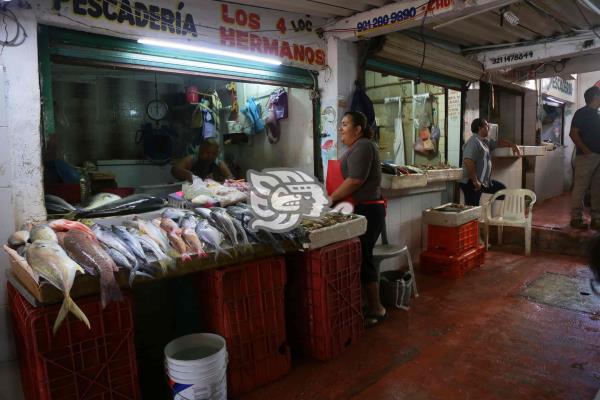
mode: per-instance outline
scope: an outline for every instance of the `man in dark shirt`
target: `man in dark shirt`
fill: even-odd
[[[583,217],[583,201],[586,190],[591,187],[591,229],[600,230],[600,116],[597,111],[600,106],[600,88],[595,86],[586,90],[584,97],[586,105],[576,111],[572,120],[570,136],[576,147],[576,153],[574,169],[574,179],[572,197],[571,226],[580,229],[588,229]]]

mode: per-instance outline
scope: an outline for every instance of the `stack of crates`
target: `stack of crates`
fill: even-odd
[[[290,351],[287,342],[285,326],[284,293],[286,278],[285,262],[283,257],[274,257],[206,271],[198,274],[196,282],[200,295],[200,305],[201,319],[208,330],[225,337],[229,360],[227,371],[228,377],[228,393],[233,396],[242,394],[279,378],[288,373],[291,367]]]
[[[110,303],[103,311],[99,296],[93,296],[77,299],[78,305],[90,321],[91,329],[72,315],[68,316],[54,335],[51,330],[61,304],[38,307],[32,306],[18,291],[12,284],[8,282],[7,289],[9,305],[17,348],[22,386],[26,400],[71,400],[96,399],[141,399],[138,377],[134,339],[134,328],[130,295],[124,292],[124,301]]]
[[[302,253],[288,259],[288,269],[290,276],[290,302],[288,316],[291,330],[295,335],[295,340],[303,353],[320,360],[329,360],[344,351],[362,335],[364,329],[362,312],[360,270],[362,258],[360,241],[356,238]]]
[[[438,275],[445,278],[459,278],[469,271],[482,265],[484,261],[485,251],[484,246],[479,244],[478,234],[479,232],[479,224],[478,220],[473,220],[461,225],[453,227],[436,225],[428,225],[427,241],[427,250],[420,254],[420,266],[422,271],[426,273]]]

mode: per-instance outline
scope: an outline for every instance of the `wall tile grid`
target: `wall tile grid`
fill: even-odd
[[[440,205],[442,201],[442,192],[433,192],[390,199],[388,201],[386,223],[389,243],[402,246],[407,245],[412,256],[413,262],[417,261],[419,255],[425,246],[423,239],[427,228],[422,224],[422,210]],[[393,270],[406,265],[405,257],[401,257],[384,261],[381,266],[381,271]]]

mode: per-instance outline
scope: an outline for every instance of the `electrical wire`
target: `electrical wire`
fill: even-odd
[[[0,48],[1,46],[0,55],[1,55],[5,47],[16,47],[22,45],[28,37],[26,30],[12,10],[4,7],[0,11],[0,15],[2,15],[2,21],[4,24],[4,28],[6,35],[6,39],[0,42]],[[16,25],[16,31],[13,37],[9,39],[8,36],[8,25],[6,21],[6,17]]]
[[[426,20],[429,9],[429,4],[434,0],[429,0],[425,6],[425,12],[423,18],[421,22],[420,30],[420,34],[421,40],[423,43],[422,58],[418,73],[416,80],[416,83],[419,84],[421,80],[421,76],[423,69],[424,64],[426,55],[426,41],[424,35],[424,28],[425,20]]]

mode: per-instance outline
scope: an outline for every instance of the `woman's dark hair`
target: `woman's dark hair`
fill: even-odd
[[[477,118],[473,120],[471,124],[471,132],[475,134],[479,133],[479,129],[485,126],[486,120],[482,118]]]
[[[360,126],[363,133],[363,137],[369,139],[373,139],[374,135],[372,128],[368,125],[367,121],[367,117],[362,112],[356,111],[349,111],[344,114],[344,116],[349,116],[352,118],[352,122],[353,126]]]
[[[593,86],[589,88],[584,92],[584,97],[586,104],[590,104],[594,99],[596,97],[600,96],[600,88],[596,86]]]

